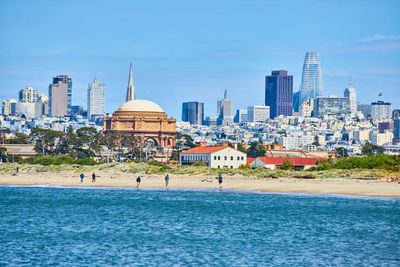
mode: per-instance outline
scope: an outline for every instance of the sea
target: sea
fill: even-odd
[[[109,266],[113,265],[120,266],[400,266],[400,198],[364,197],[333,195],[266,193],[254,191],[245,191],[206,189],[201,190],[172,188],[167,189],[145,188],[138,190],[134,188],[77,188],[42,186],[25,187],[15,186],[0,186],[0,266]]]

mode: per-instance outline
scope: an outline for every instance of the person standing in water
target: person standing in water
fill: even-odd
[[[168,173],[165,177],[166,188],[167,186],[168,188],[169,180],[169,176]]]
[[[84,178],[84,174],[82,172],[80,175],[81,183],[83,183]]]
[[[96,176],[94,172],[92,175],[92,182],[95,182],[96,180]]]
[[[222,185],[223,179],[222,175],[220,174],[217,179],[218,179],[218,184],[219,182],[220,189],[222,189]]]
[[[136,180],[137,184],[137,188],[139,188],[141,180],[141,178],[139,175]]]

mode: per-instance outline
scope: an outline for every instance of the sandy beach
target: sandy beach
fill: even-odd
[[[234,176],[224,176],[223,188],[229,189],[248,190],[257,190],[265,192],[311,193],[326,194],[337,194],[371,196],[400,197],[400,186],[397,182],[387,183],[387,181],[337,178],[313,179],[281,178],[258,178]],[[85,177],[83,183],[80,182],[79,174],[75,172],[64,172],[56,173],[37,172],[33,173],[0,173],[0,185],[47,185],[70,186],[122,187],[136,187],[136,180],[137,174],[116,173],[104,172],[97,172],[98,177],[94,183],[91,180],[91,173],[85,173]],[[219,188],[218,183],[215,177],[180,175],[170,175],[170,180],[169,187],[182,188]],[[155,175],[141,174],[142,180],[140,187],[165,187],[164,175]]]

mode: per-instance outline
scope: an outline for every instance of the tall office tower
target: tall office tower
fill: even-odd
[[[293,106],[293,75],[287,75],[287,71],[283,70],[278,71],[272,71],[272,76],[266,76],[266,80],[265,85],[266,89],[265,98],[265,105],[270,107],[270,116],[272,119],[280,115],[288,116],[292,116]]]
[[[217,123],[219,125],[223,125],[227,124],[232,123],[234,118],[234,114],[233,101],[227,98],[227,90],[225,90],[224,93],[224,98],[218,101],[217,104],[217,118],[218,116]]]
[[[300,110],[300,105],[301,107],[300,100],[301,91],[300,90],[294,93],[293,94],[293,111],[295,112],[299,112]]]
[[[319,96],[322,96],[322,76],[320,64],[320,57],[318,52],[307,52],[305,58],[303,67],[301,87],[300,88],[299,107],[306,99],[313,99]]]
[[[24,103],[34,103],[39,102],[39,91],[36,89],[31,88],[33,87],[28,87],[25,89],[21,89],[19,92],[19,102]]]
[[[182,121],[189,122],[190,122],[190,124],[202,125],[204,120],[204,103],[194,102],[184,102],[182,106]]]
[[[351,86],[351,81],[350,79],[349,86],[349,87],[345,89],[344,93],[344,97],[349,99],[350,101],[350,106],[351,112],[357,112],[356,94],[356,89],[352,87]]]
[[[236,114],[234,118],[234,122],[237,123],[243,123],[247,122],[248,117],[247,110],[238,110],[237,109]]]
[[[321,97],[322,96],[315,98],[314,103],[314,111],[313,115],[316,117],[322,117],[326,115],[336,115],[347,114],[351,112],[350,109],[350,100],[347,98],[343,98],[335,96]]]
[[[49,85],[49,116],[63,116],[71,114],[71,108],[72,86],[72,79],[66,75],[59,75],[53,79],[53,83]]]
[[[400,109],[394,109],[392,113],[392,119],[400,119]]]
[[[102,117],[104,114],[104,84],[100,84],[98,80],[94,79],[93,83],[89,83],[88,85],[87,100],[87,118],[90,120],[95,120],[97,116],[98,117]]]
[[[400,142],[400,119],[398,118],[396,119],[394,119],[394,125],[393,136],[394,134],[393,139],[393,144],[399,144]]]
[[[247,110],[247,121],[250,122],[264,122],[268,119],[270,118],[270,106],[266,106],[259,105],[255,106],[249,106]]]
[[[391,107],[391,103],[386,102],[382,101],[377,101],[379,102],[372,102],[371,105],[371,115],[372,119],[386,119],[391,118],[392,112]]]
[[[132,63],[130,63],[130,68],[128,84],[126,98],[126,102],[133,100],[135,100],[135,90],[134,86],[133,77]]]
[[[2,114],[5,115],[12,115],[16,112],[15,111],[17,100],[17,99],[12,98],[14,99],[10,99],[4,102],[2,102]]]

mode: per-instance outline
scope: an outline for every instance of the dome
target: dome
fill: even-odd
[[[151,101],[145,100],[132,100],[126,102],[119,107],[117,111],[121,111],[140,112],[164,112],[160,106],[155,103]]]

